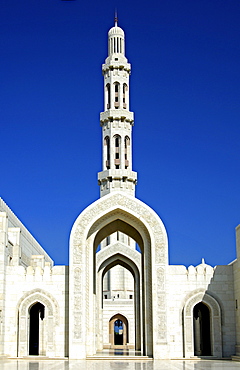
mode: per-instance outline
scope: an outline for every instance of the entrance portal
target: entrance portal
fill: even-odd
[[[194,355],[197,356],[211,356],[211,351],[210,328],[210,313],[208,308],[204,303],[200,302],[194,308],[193,312],[194,340]]]
[[[41,325],[41,321],[39,321],[44,319],[44,313],[45,309],[44,305],[38,302],[37,302],[30,308],[29,315],[30,326],[29,331],[29,355],[39,355],[40,351],[40,338],[43,334],[43,330],[40,330]]]

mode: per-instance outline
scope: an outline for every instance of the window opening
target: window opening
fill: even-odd
[[[129,165],[129,158],[128,160],[129,156],[130,144],[130,140],[128,136],[126,136],[124,140],[124,147],[125,155],[124,153],[125,157],[125,169],[127,169]]]
[[[106,159],[106,168],[109,169],[110,169],[110,140],[108,136],[107,137],[106,136],[104,140],[104,144],[106,147],[105,157]]]
[[[110,84],[107,84],[106,89],[107,87],[107,109],[110,109],[111,105],[111,97]]]
[[[115,108],[118,109],[119,105],[119,83],[116,82],[115,85]]]

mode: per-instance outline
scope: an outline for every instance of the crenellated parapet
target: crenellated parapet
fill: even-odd
[[[20,266],[7,266],[7,274],[9,274],[9,276],[17,276],[19,281],[24,282],[34,282],[38,283],[42,281],[43,283],[58,281],[60,276],[65,276],[66,274],[66,267],[64,266],[54,266],[52,267],[49,262],[45,262],[45,263],[44,267],[38,266],[30,266],[26,267]]]

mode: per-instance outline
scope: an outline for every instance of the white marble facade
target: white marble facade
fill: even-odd
[[[56,266],[48,255],[4,202],[0,198],[0,356],[19,357],[34,355],[53,357],[68,357],[72,359],[85,359],[107,348],[134,348],[143,354],[158,359],[189,358],[195,356],[229,357],[240,354],[240,268],[239,263],[240,239],[240,227],[237,228],[237,259],[228,265],[212,267],[203,262],[197,266],[173,266],[168,264],[168,243],[166,230],[158,215],[144,203],[135,198],[136,173],[132,169],[132,138],[133,114],[129,109],[129,79],[131,67],[125,56],[125,34],[116,21],[108,36],[109,50],[103,69],[104,83],[104,111],[100,115],[103,149],[103,167],[98,177],[100,188],[100,198],[81,213],[75,222],[70,235],[70,266]]]

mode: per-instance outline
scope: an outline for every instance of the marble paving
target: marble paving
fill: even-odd
[[[146,361],[142,360],[140,361],[134,360],[130,361],[126,360],[111,360],[113,359],[105,360],[30,360],[32,359],[16,360],[2,359],[0,362],[0,369],[3,370],[86,370],[159,370],[223,370],[227,369],[236,370],[240,370],[240,362],[229,361],[225,360],[162,360]]]

